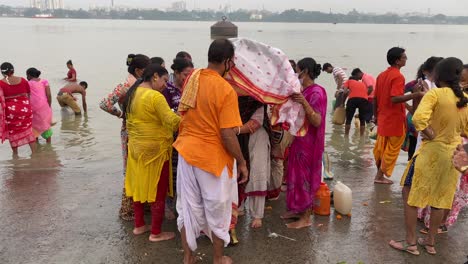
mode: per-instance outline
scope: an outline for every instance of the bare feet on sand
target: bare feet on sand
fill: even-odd
[[[224,256],[218,260],[215,260],[214,263],[217,264],[232,264],[233,262],[231,258],[227,256]]]
[[[183,264],[194,264],[196,263],[196,259],[195,257],[191,255],[190,257],[184,257]]]
[[[394,182],[388,179],[382,178],[380,179],[375,179],[374,182],[376,184],[385,184],[389,185],[394,183]]]
[[[289,212],[284,212],[286,213],[282,214],[280,218],[283,219],[296,219],[300,218],[300,215],[292,212],[287,211]]]
[[[300,219],[300,220],[287,224],[286,226],[291,229],[299,229],[303,228],[310,227],[312,224],[309,218],[309,220]]]
[[[375,177],[374,182],[376,184],[393,184],[393,181],[390,180],[386,178],[383,172],[379,169]]]
[[[171,232],[162,232],[161,234],[155,235],[151,234],[149,237],[149,241],[154,242],[159,242],[164,241],[171,240],[175,238],[175,233]]]
[[[251,227],[255,229],[263,227],[262,226],[262,219],[258,218],[256,218],[252,221],[251,226]]]
[[[140,235],[150,231],[151,230],[151,226],[147,225],[144,226],[136,228],[133,229],[133,234],[136,235]]]

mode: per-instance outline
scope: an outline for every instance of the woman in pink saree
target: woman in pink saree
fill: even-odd
[[[319,85],[315,83],[315,79],[321,74],[321,65],[311,58],[304,58],[298,62],[297,67],[298,76],[303,87],[302,93],[293,94],[291,98],[296,102],[302,105],[306,114],[306,120],[308,123],[308,129],[307,134],[303,137],[296,137],[290,148],[290,154],[288,162],[287,175],[287,192],[286,199],[288,212],[284,214],[282,218],[286,219],[299,218],[299,220],[288,224],[288,228],[292,228],[297,229],[307,227],[311,225],[310,217],[313,206],[315,195],[319,187],[321,181],[322,163],[322,156],[324,151],[325,135],[325,122],[327,103],[327,97],[325,89]]]
[[[30,88],[30,101],[33,114],[32,123],[32,127],[34,135],[37,139],[41,135],[45,140],[46,138],[47,143],[51,143],[52,132],[51,127],[52,119],[51,98],[51,94],[49,84],[47,80],[40,78],[41,72],[35,68],[29,68],[26,73]]]

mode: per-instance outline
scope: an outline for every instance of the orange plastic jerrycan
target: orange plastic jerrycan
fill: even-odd
[[[331,193],[326,183],[322,182],[315,196],[314,209],[314,213],[318,215],[326,216],[330,215],[330,211]]]

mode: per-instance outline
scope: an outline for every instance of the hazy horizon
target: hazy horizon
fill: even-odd
[[[468,0],[447,0],[443,1],[429,0],[395,0],[391,1],[377,0],[330,0],[326,1],[310,0],[291,0],[287,1],[261,0],[241,0],[233,1],[221,0],[215,7],[212,0],[186,0],[188,10],[197,8],[202,9],[217,9],[222,5],[230,4],[232,9],[264,9],[274,11],[281,11],[289,9],[301,9],[328,12],[331,10],[336,13],[346,13],[354,9],[363,12],[383,13],[394,12],[401,14],[414,12],[435,14],[458,15],[468,16]],[[121,6],[143,8],[157,8],[162,9],[169,8],[175,0],[114,0],[114,6]],[[110,6],[111,0],[63,0],[66,8],[82,8],[86,9],[92,6]],[[30,0],[0,0],[0,4],[14,6],[29,6]]]

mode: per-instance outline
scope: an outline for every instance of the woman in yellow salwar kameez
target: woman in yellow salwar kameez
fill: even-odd
[[[128,146],[128,155],[125,184],[126,195],[133,198],[134,203],[135,223],[134,234],[139,235],[151,231],[150,241],[155,242],[173,239],[176,235],[172,232],[161,232],[165,209],[165,200],[168,188],[173,186],[169,182],[172,178],[171,174],[170,161],[172,152],[173,134],[178,128],[180,118],[169,107],[161,92],[165,89],[168,78],[167,70],[158,65],[152,64],[146,68],[142,76],[128,91],[124,106],[129,137]],[[151,204],[152,226],[145,226],[143,207],[144,202]]]
[[[430,254],[435,255],[435,236],[443,218],[444,209],[451,209],[454,196],[460,174],[452,164],[452,156],[458,145],[462,143],[461,134],[468,132],[468,99],[462,90],[459,83],[463,67],[462,62],[456,58],[447,58],[438,63],[435,69],[435,81],[438,88],[428,91],[423,98],[413,117],[413,122],[416,129],[422,132],[425,139],[422,145],[416,153],[414,158],[410,161],[401,181],[403,188],[403,196],[405,207],[406,240],[400,241],[390,241],[390,246],[396,249],[408,252],[414,255],[419,255],[417,244],[421,246]],[[426,238],[416,239],[417,209],[431,206],[431,218],[429,234]]]

